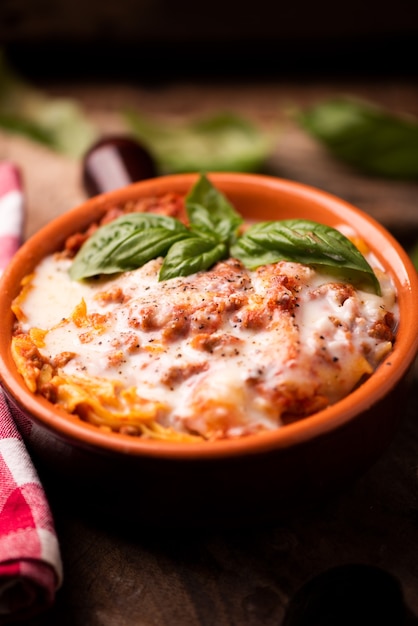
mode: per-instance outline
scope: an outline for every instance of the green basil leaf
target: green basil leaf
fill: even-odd
[[[418,120],[412,117],[396,116],[370,103],[356,100],[352,98],[335,98],[314,106],[298,115],[298,120],[302,127],[323,144],[338,158],[364,173],[391,178],[417,180],[418,176]]]
[[[79,103],[74,99],[59,97],[52,97],[42,90],[35,87],[29,82],[22,78],[7,61],[5,56],[0,49],[0,128],[12,133],[17,133],[47,146],[53,150],[77,159],[82,156],[98,135],[98,131],[88,119]]]
[[[254,269],[261,265],[277,262],[283,260],[318,266],[343,277],[351,282],[362,283],[371,287],[380,296],[380,284],[368,262],[350,240],[337,230],[323,224],[307,220],[295,219],[293,220],[272,221],[258,223],[249,228],[241,238],[236,241],[231,248],[231,254],[240,260],[247,268]]]
[[[215,188],[205,175],[201,176],[186,198],[186,205],[191,225],[190,229],[176,218],[150,213],[130,213],[99,227],[80,249],[70,269],[70,275],[74,280],[135,269],[160,256],[165,257],[159,275],[160,281],[180,276],[185,276],[208,269],[218,261],[231,255],[237,258],[250,269],[284,260],[317,266],[348,281],[371,287],[380,295],[380,284],[368,262],[349,239],[337,230],[317,222],[299,219],[263,222],[255,224],[238,238],[237,232],[242,219],[223,194]]]
[[[148,147],[162,173],[194,172],[199,171],[231,171],[252,172],[262,170],[275,144],[277,133],[271,131],[267,134],[247,119],[230,112],[222,112],[187,123],[176,122],[172,120],[155,119],[145,116],[138,110],[130,110],[124,113],[126,123],[135,137]]]
[[[55,147],[54,139],[52,134],[38,124],[24,118],[18,116],[0,113],[0,128],[1,128],[10,133],[23,135],[32,140],[45,145],[51,148]]]
[[[70,269],[70,277],[76,280],[102,274],[108,274],[135,269],[143,265],[150,260],[166,254],[171,245],[182,239],[191,237],[191,233],[181,222],[173,218],[149,213],[131,213],[120,217],[98,228],[95,232],[82,246],[76,256]]]
[[[159,278],[161,280],[166,280],[180,276],[187,276],[194,273],[208,269],[213,266],[216,262],[228,256],[228,248],[226,244],[212,238],[194,237],[189,239],[180,241],[171,246],[161,268]]]
[[[242,217],[237,213],[224,194],[219,191],[211,182],[206,175],[202,174],[186,197],[186,208],[192,230],[198,233],[207,234],[211,236],[217,235],[221,241],[227,242],[231,240],[236,233],[239,226],[243,221]]]

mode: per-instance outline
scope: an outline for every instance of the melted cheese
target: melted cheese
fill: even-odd
[[[374,370],[392,347],[396,310],[396,295],[391,281],[380,269],[376,270],[383,289],[380,297],[354,288],[299,264],[283,262],[248,271],[236,260],[221,262],[209,271],[159,282],[157,276],[163,260],[157,259],[136,270],[101,279],[79,282],[71,281],[67,272],[72,261],[51,255],[42,261],[15,302],[14,308],[18,321],[14,338],[13,353],[18,367],[32,389],[44,395],[67,410],[102,427],[150,437],[213,439],[238,436],[267,429],[275,429],[290,420],[306,416],[342,398]]]

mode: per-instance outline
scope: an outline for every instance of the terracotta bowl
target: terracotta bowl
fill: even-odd
[[[249,523],[274,519],[296,506],[303,506],[342,489],[374,463],[390,442],[402,413],[402,384],[417,352],[418,340],[418,285],[417,274],[406,253],[388,232],[372,218],[342,200],[316,189],[297,183],[261,175],[218,173],[209,175],[214,184],[225,193],[244,217],[254,219],[306,218],[332,225],[347,223],[360,234],[393,277],[399,296],[400,321],[394,350],[367,381],[344,399],[320,412],[274,431],[233,440],[187,444],[147,441],[118,434],[108,434],[56,408],[46,400],[29,392],[15,367],[10,351],[13,317],[10,306],[19,289],[20,282],[44,256],[61,248],[67,236],[99,218],[111,204],[169,191],[187,192],[198,177],[192,174],[161,177],[133,184],[125,188],[95,197],[55,219],[27,241],[18,252],[2,278],[0,302],[0,375],[5,392],[27,445],[40,470],[41,476],[67,498],[84,505],[88,502],[130,519],[160,525]]]

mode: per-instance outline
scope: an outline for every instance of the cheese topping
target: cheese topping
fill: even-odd
[[[373,372],[392,347],[397,314],[395,289],[389,277],[380,268],[375,269],[383,291],[381,296],[362,291],[303,265],[284,261],[249,271],[235,258],[219,262],[210,270],[165,281],[157,281],[162,258],[155,259],[137,270],[80,282],[70,280],[68,272],[72,260],[52,254],[43,260],[27,280],[13,307],[18,320],[12,345],[14,359],[29,388],[69,411],[101,427],[129,434],[174,440],[216,439],[275,429],[290,421],[309,415],[344,397]]]

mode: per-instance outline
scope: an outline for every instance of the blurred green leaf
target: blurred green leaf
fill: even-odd
[[[135,110],[125,112],[126,122],[134,136],[146,146],[153,155],[162,173],[205,171],[260,171],[271,151],[275,137],[269,136],[247,120],[228,112],[184,124],[158,121],[147,118]]]
[[[297,120],[304,129],[321,142],[338,158],[365,173],[389,178],[418,180],[418,122],[415,118],[396,116],[371,103],[349,98],[340,97],[323,102],[297,114]]]
[[[11,115],[0,113],[0,127],[8,132],[19,134],[26,136],[32,140],[46,145],[54,148],[54,141],[51,133],[40,127],[36,123]]]
[[[67,98],[53,98],[28,83],[14,71],[6,61],[4,54],[0,50],[0,127],[8,132],[20,134],[48,146],[52,149],[75,158],[80,157],[96,138],[97,133],[92,123],[90,123],[77,102]]]

